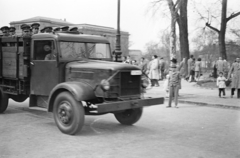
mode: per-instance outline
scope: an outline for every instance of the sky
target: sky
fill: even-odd
[[[66,19],[66,21],[76,24],[90,24],[110,27],[117,28],[117,0],[63,0],[43,0],[39,1],[25,0],[14,0],[12,1],[0,0],[0,26],[9,25],[10,22],[22,20],[37,16],[49,17],[59,19]],[[170,22],[168,10],[162,6],[162,11],[154,14],[151,10],[151,0],[121,0],[121,30],[129,32],[130,36],[131,45],[130,49],[139,49],[144,51],[146,43],[153,41],[158,41],[161,34],[169,28]],[[203,4],[209,4],[218,0],[216,0],[188,0],[190,6],[188,10],[189,22],[189,30],[190,36],[193,34],[197,27],[195,26],[204,27],[204,23],[197,20],[197,14],[192,4],[195,1],[198,3],[194,3],[197,7]],[[240,0],[228,0],[228,7],[235,11],[240,10]],[[199,7],[200,9],[204,10],[204,7]]]

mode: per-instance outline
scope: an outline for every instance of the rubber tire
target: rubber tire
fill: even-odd
[[[131,125],[137,122],[141,117],[143,112],[143,108],[134,108],[136,109],[131,109],[123,111],[124,112],[116,113],[114,114],[116,119],[122,124],[125,125]]]
[[[0,113],[2,113],[7,109],[8,105],[8,103],[9,99],[7,94],[3,93],[3,92],[0,88]]]
[[[57,126],[61,132],[66,134],[73,135],[81,131],[82,128],[84,124],[85,114],[85,112],[81,102],[79,102],[68,92],[61,92],[55,99],[53,107],[53,114],[55,122]],[[68,125],[64,124],[60,119],[58,115],[58,109],[62,101],[66,101],[71,104],[72,114],[73,114],[71,123]]]

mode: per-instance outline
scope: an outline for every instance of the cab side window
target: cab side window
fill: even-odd
[[[34,57],[33,55],[34,60],[45,60],[45,57],[48,55],[52,54],[53,51],[55,51],[55,47],[54,42],[53,40],[38,40],[34,41]]]

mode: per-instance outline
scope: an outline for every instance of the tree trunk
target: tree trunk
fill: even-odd
[[[170,39],[170,59],[175,58],[176,58],[176,14],[174,4],[172,0],[168,0],[168,4],[171,14],[171,24]]]
[[[187,8],[188,0],[181,0],[180,7],[180,13],[177,20],[179,28],[180,36],[179,35],[180,41],[180,49],[181,59],[185,58],[186,60],[189,59],[189,49],[188,32],[188,25]],[[185,62],[184,69],[185,70],[187,70],[187,62]],[[185,71],[184,74],[185,77],[187,71]]]
[[[223,59],[227,59],[226,49],[225,44],[225,35],[226,31],[227,19],[226,15],[227,13],[227,0],[222,0],[222,9],[221,22],[221,26],[219,34],[219,51],[220,55]]]

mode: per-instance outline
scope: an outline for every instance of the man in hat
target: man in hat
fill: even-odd
[[[45,32],[48,33],[53,33],[52,30],[53,32],[53,28],[50,26],[46,27],[45,28]]]
[[[40,25],[39,23],[33,23],[31,26],[32,30],[33,35],[34,34],[38,34]]]
[[[64,26],[60,28],[62,29],[60,30],[64,31],[68,31],[69,30],[69,26]]]
[[[45,33],[45,28],[42,28],[40,31],[40,33]]]
[[[2,37],[9,37],[9,27],[8,26],[4,26],[0,28],[0,30],[1,30],[3,34]]]
[[[16,28],[15,27],[11,27],[10,26],[9,31],[10,36],[15,36],[16,35],[15,30],[16,32]]]
[[[53,30],[54,33],[56,33],[60,32],[60,27],[54,27]]]
[[[72,29],[71,27],[69,31],[74,32],[78,31],[78,27],[72,27]]]
[[[30,26],[26,24],[22,24],[21,26],[22,32],[22,36],[25,37],[27,36],[31,36],[31,33]]]

